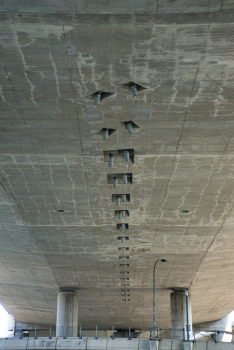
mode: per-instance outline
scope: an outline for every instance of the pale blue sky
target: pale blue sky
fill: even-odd
[[[6,337],[7,327],[8,316],[8,312],[1,306],[3,305],[0,305],[0,337]]]

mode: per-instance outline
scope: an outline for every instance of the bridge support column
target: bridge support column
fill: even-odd
[[[170,296],[171,310],[171,337],[172,339],[181,340],[188,340],[187,327],[187,313],[186,300],[185,289],[178,289],[174,288]],[[188,319],[190,328],[189,333],[189,340],[193,340],[192,323],[192,314],[191,301],[191,297],[192,296],[188,295]]]
[[[78,331],[78,291],[74,288],[69,289],[67,288],[61,288],[61,290],[58,294],[57,303],[57,309],[56,332],[56,336],[77,337]]]

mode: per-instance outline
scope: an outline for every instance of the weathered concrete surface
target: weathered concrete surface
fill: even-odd
[[[68,337],[77,337],[78,333],[78,292],[73,292],[70,291],[66,292],[58,292],[57,305],[56,330],[56,336],[62,336],[66,335]]]
[[[171,337],[172,339],[183,340],[183,339],[187,340],[191,340],[193,336],[193,329],[192,314],[191,295],[188,295],[188,321],[187,319],[187,315],[186,300],[185,291],[178,291],[178,290],[171,293],[170,297],[171,319]],[[190,328],[189,332],[189,336],[188,338],[187,330],[187,326],[188,324]]]
[[[58,287],[75,286],[79,287],[79,320],[83,327],[90,329],[111,329],[112,324],[117,329],[146,329],[152,326],[152,271],[155,260],[160,257],[167,259],[169,263],[158,265],[156,273],[156,324],[164,328],[170,326],[170,307],[169,296],[171,287],[191,287],[194,323],[209,321],[224,317],[233,309],[234,292],[233,267],[234,178],[233,157],[234,144],[233,85],[234,70],[233,59],[234,46],[233,39],[234,17],[232,12],[215,13],[147,15],[101,15],[63,14],[1,13],[0,120],[0,143],[1,199],[0,203],[1,233],[0,301],[19,321],[43,324],[55,324]],[[103,150],[135,149],[134,163],[116,163],[111,169],[104,160]],[[130,214],[126,219],[129,240],[122,244],[116,226],[119,221],[114,213],[119,208],[128,210]],[[133,173],[133,184],[120,185],[115,189],[107,181],[107,174]],[[131,93],[119,86],[132,80],[146,88],[133,100]],[[96,106],[87,97],[100,89],[115,93]],[[118,206],[111,200],[114,193],[129,193],[131,201]],[[121,123],[131,119],[140,127],[130,135]],[[123,274],[125,270],[130,297],[128,302],[123,302]],[[129,267],[124,270],[121,266],[121,247],[126,247]],[[99,132],[103,128],[117,129],[105,142]]]
[[[114,339],[114,340],[106,338],[93,339],[87,338],[69,338],[65,339],[59,338],[54,338],[50,339],[46,338],[39,338],[37,339],[29,338],[24,340],[0,339],[0,349],[4,350],[11,349],[23,349],[31,350],[36,349],[62,349],[95,350],[113,350],[117,349],[130,350],[180,350],[234,350],[234,343],[216,343],[212,341],[185,342],[177,340],[170,340],[154,341],[135,339],[130,340],[122,338]]]
[[[37,1],[33,2],[29,0],[20,1],[14,0],[1,0],[1,11],[33,12],[42,13],[60,13],[58,12],[67,13],[81,13],[85,14],[89,13],[96,14],[117,13],[115,14],[142,13],[180,13],[209,12],[211,13],[229,9],[233,9],[233,3],[229,0],[199,0],[195,1],[187,0],[168,1],[160,0],[130,0],[126,1],[118,0],[119,1],[111,0],[101,0],[97,1],[89,0],[62,0],[64,1],[49,0]]]

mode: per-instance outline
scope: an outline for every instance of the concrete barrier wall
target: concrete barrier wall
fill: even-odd
[[[147,339],[133,339],[129,340],[125,338],[115,338],[114,340],[111,338],[81,338],[83,339],[75,338],[54,338],[50,339],[42,337],[37,339],[31,338],[26,338],[20,339],[18,338],[0,339],[0,350],[22,350],[20,349],[29,350],[43,350],[62,349],[67,350],[71,349],[84,350],[136,350],[234,350],[234,343],[225,343],[223,342],[217,343],[210,341],[184,342],[177,340],[166,339],[159,342],[151,341]]]

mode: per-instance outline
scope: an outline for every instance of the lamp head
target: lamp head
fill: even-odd
[[[163,259],[161,259],[161,262],[167,262],[167,260]]]

